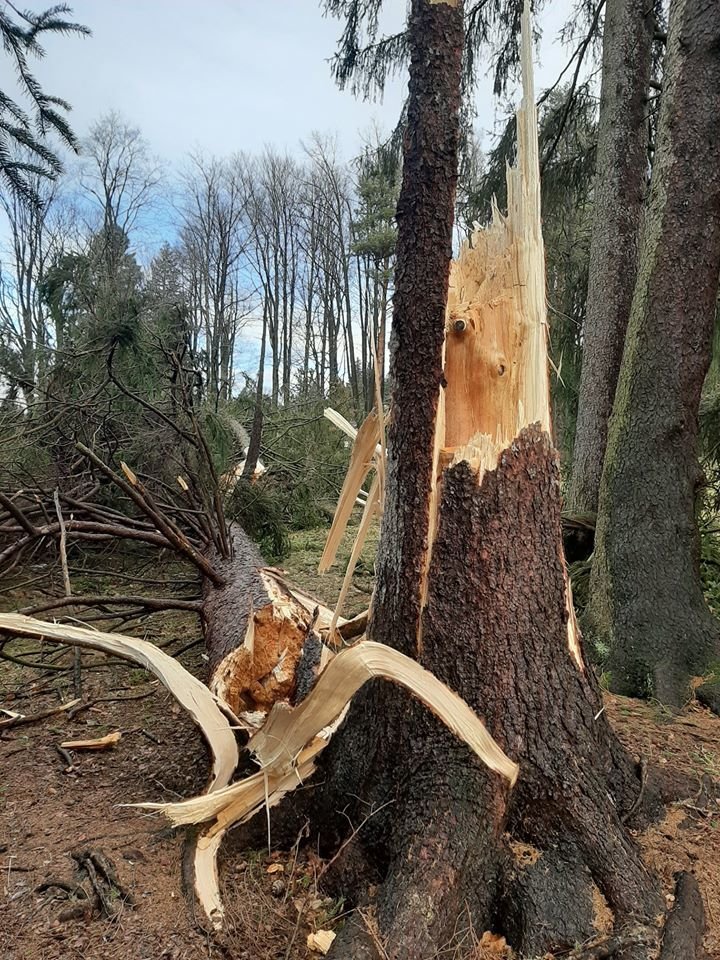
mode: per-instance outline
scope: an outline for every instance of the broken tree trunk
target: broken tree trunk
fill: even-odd
[[[211,563],[225,583],[219,588],[206,581],[203,606],[206,648],[209,656],[209,685],[211,690],[226,703],[250,731],[258,728],[273,705],[278,702],[295,703],[314,685],[319,667],[322,643],[327,637],[334,611],[287,582],[280,571],[266,565],[256,546],[240,527],[232,526],[229,533],[232,544],[232,557],[224,558],[217,554],[211,556]]]
[[[521,772],[515,789],[477,763],[439,725],[392,688],[371,686],[354,701],[344,725],[319,760],[322,781],[304,807],[313,816],[322,850],[333,854],[337,886],[364,910],[339,933],[330,957],[416,960],[437,955],[469,931],[490,928],[506,936],[521,957],[566,950],[594,935],[594,894],[601,893],[613,913],[616,937],[635,960],[657,956],[661,899],[622,818],[632,811],[642,788],[638,773],[608,725],[596,679],[585,662],[562,552],[559,469],[550,434],[544,290],[536,121],[531,73],[529,14],[525,11],[523,51],[524,100],[518,115],[519,162],[508,174],[508,217],[494,211],[492,225],[466,242],[452,270],[447,305],[462,24],[461,10],[453,4],[414,0],[410,23],[411,67],[409,122],[400,208],[386,498],[368,636],[416,658],[470,703]],[[345,845],[349,824],[363,828]]]

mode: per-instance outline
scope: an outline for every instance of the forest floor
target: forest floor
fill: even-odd
[[[167,829],[159,818],[122,805],[130,802],[178,799],[203,790],[208,773],[208,758],[200,734],[165,690],[141,669],[84,652],[82,710],[72,717],[67,712],[0,732],[0,960],[200,960],[207,957],[240,960],[296,960],[322,955],[307,948],[308,935],[320,930],[336,930],[346,914],[344,901],[325,896],[317,879],[323,863],[310,851],[236,850],[220,863],[227,925],[222,936],[209,933],[189,909],[182,882],[182,837]],[[671,716],[655,705],[606,695],[606,708],[620,736],[636,757],[687,772],[697,779],[699,792],[705,776],[720,782],[720,720],[692,702],[679,716]],[[720,960],[720,805],[716,817],[687,801],[670,807],[664,820],[637,837],[649,865],[661,875],[669,893],[675,870],[694,871],[704,896],[709,928],[705,944],[711,960]],[[55,670],[46,673],[2,660],[0,664],[0,708],[30,715],[73,698],[71,672]],[[284,565],[293,581],[332,603],[340,584],[336,574],[319,579],[315,569],[325,531],[293,534],[293,552]],[[148,618],[141,634],[175,652],[200,635],[197,618],[174,613]],[[496,938],[449,946],[446,958],[488,960],[510,955]],[[94,878],[104,893],[105,911],[101,909],[86,868],[72,856],[91,852],[111,860],[119,885],[106,884],[99,870]],[[112,750],[72,753],[70,768],[56,747],[65,740],[96,738],[119,730],[123,736]],[[372,548],[369,544],[349,599],[349,613],[365,607],[372,584]],[[2,607],[9,610],[39,599],[38,593],[23,587],[3,594]],[[200,642],[180,655],[181,662],[200,677],[206,669]],[[8,646],[16,657],[38,657],[38,644]],[[64,651],[54,666],[68,666],[73,654]],[[124,588],[108,579],[107,592]],[[43,658],[57,650],[46,646]]]

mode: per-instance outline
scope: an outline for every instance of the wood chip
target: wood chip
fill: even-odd
[[[307,938],[307,948],[313,951],[324,955],[328,953],[336,936],[335,933],[329,930],[319,930],[314,933],[310,933]]]
[[[60,744],[63,749],[82,750],[102,750],[114,747],[122,736],[121,731],[117,731],[100,738],[87,740],[66,741]]]

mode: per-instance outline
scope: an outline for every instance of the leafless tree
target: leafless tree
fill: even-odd
[[[156,198],[162,171],[160,162],[150,154],[149,146],[138,128],[131,125],[118,113],[110,111],[93,124],[82,145],[83,160],[79,170],[80,185],[84,195],[100,213],[102,226],[106,229],[117,228],[128,236],[136,227],[142,215]]]
[[[3,373],[13,389],[21,388],[26,403],[30,404],[47,360],[48,352],[55,340],[46,308],[42,301],[41,286],[48,265],[59,254],[62,243],[62,232],[55,229],[58,206],[56,202],[58,184],[36,174],[30,185],[42,202],[28,205],[18,193],[0,194],[0,206],[6,217],[8,232],[6,248],[0,256],[0,335],[2,339]]]
[[[181,238],[195,348],[205,351],[205,376],[208,394],[215,404],[231,399],[234,374],[234,354],[237,335],[249,313],[251,296],[246,277],[247,234],[247,202],[241,174],[242,161],[226,161],[194,155],[183,179],[183,199],[181,203]]]

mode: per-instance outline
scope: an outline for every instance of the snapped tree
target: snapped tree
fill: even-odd
[[[506,936],[522,957],[565,950],[594,936],[593,893],[602,894],[614,915],[614,930],[585,954],[678,960],[698,955],[703,909],[692,877],[682,877],[664,935],[656,920],[663,910],[657,884],[647,870],[625,823],[654,796],[611,729],[575,623],[562,553],[558,464],[550,434],[539,173],[528,11],[523,51],[524,99],[518,118],[518,165],[509,172],[507,219],[496,213],[489,230],[476,232],[451,267],[464,20],[461,2],[413,0],[408,33],[411,61],[407,135],[399,210],[391,366],[392,393],[384,508],[376,587],[368,629],[370,643],[340,653],[314,683],[321,642],[329,637],[329,613],[265,567],[245,540],[226,531],[220,503],[199,483],[180,482],[186,509],[162,485],[162,509],[147,484],[127,467],[120,475],[86,446],[79,449],[85,464],[119,488],[142,516],[124,519],[123,535],[174,548],[202,572],[213,691],[246,724],[278,698],[297,697],[292,711],[279,702],[250,743],[263,769],[242,783],[222,789],[232,745],[219,746],[223,772],[212,794],[167,810],[173,821],[208,823],[195,850],[196,887],[211,910],[217,847],[227,827],[278,800],[319,764],[319,777],[279,810],[275,838],[307,819],[347,896],[363,909],[334,942],[333,956],[416,960],[435,955],[465,930],[493,928]],[[417,710],[404,694],[374,684],[356,697],[341,729],[322,747],[311,737],[337,715],[337,664],[350,662],[354,680],[375,676],[377,650],[387,649],[393,679],[407,678],[423,666],[454,692],[459,713],[444,718],[492,767],[490,773],[432,716]],[[18,540],[0,559],[10,561],[57,531],[34,500],[3,496],[3,530]],[[113,512],[86,497],[74,503],[73,533],[113,537]],[[187,389],[183,391],[185,420],[171,429],[190,446],[213,491],[212,469]],[[57,637],[57,629],[6,615],[0,625],[5,632]],[[146,402],[146,415],[167,425],[167,414]],[[530,865],[517,862],[518,841],[531,849]],[[333,702],[332,716],[303,705]],[[482,718],[493,742],[466,705]],[[347,826],[367,822],[355,836]]]

